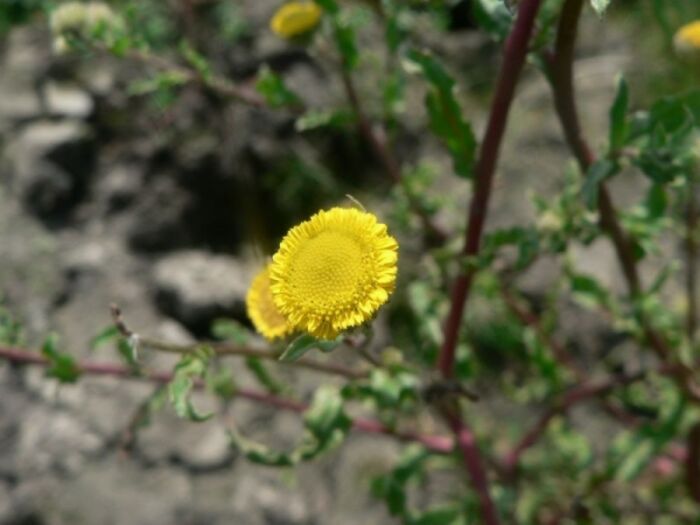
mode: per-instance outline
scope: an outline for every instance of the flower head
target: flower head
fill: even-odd
[[[397,273],[398,243],[387,232],[387,227],[372,214],[353,209],[334,208],[327,211],[320,211],[308,220],[292,228],[284,238],[270,268],[271,287],[275,304],[291,325],[321,339],[333,339],[344,329],[360,325],[372,317],[379,307],[386,302],[394,288]]]
[[[695,54],[700,53],[700,20],[695,21],[687,24],[678,29],[674,37],[674,45],[678,53],[683,54]]]
[[[248,314],[257,331],[267,339],[272,340],[287,335],[292,331],[285,318],[275,306],[270,288],[269,269],[269,263],[264,269],[259,272],[253,280],[246,296],[246,306]]]
[[[54,38],[54,50],[60,53],[68,53],[71,49],[70,39],[75,38],[89,39],[98,38],[108,44],[113,40],[114,34],[122,28],[122,19],[105,3],[97,1],[86,2],[71,1],[60,5],[51,13],[50,25]]]
[[[308,32],[318,24],[322,15],[322,10],[317,4],[312,1],[293,1],[287,3],[279,8],[275,13],[271,20],[270,25],[272,31],[282,38],[292,38]]]

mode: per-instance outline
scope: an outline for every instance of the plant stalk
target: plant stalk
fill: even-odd
[[[505,129],[517,82],[524,65],[541,0],[523,0],[519,5],[517,18],[506,43],[501,67],[485,133],[474,172],[474,187],[468,214],[463,255],[467,258],[478,255],[491,194],[496,166]],[[474,434],[465,424],[457,409],[446,414],[447,422],[454,434],[473,487],[478,494],[483,522],[487,525],[499,525],[500,519],[490,493],[488,479]],[[439,371],[445,380],[451,380],[454,375],[455,356],[460,326],[476,269],[470,266],[457,278],[452,291],[451,306],[444,330],[444,338],[438,362]]]

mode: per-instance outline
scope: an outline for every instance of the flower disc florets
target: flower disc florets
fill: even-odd
[[[279,36],[283,38],[291,38],[302,35],[308,32],[318,25],[322,15],[322,10],[317,4],[312,1],[294,1],[286,4],[279,8],[275,13],[270,23],[271,30]]]
[[[275,306],[270,288],[269,269],[270,265],[267,265],[264,269],[259,272],[253,280],[246,297],[246,304],[247,312],[257,331],[269,340],[273,340],[289,334],[292,330],[285,318]]]
[[[321,339],[333,339],[344,329],[360,325],[372,317],[379,307],[386,302],[394,288],[397,273],[398,243],[387,232],[387,227],[372,214],[353,209],[334,208],[327,211],[321,211],[290,230],[284,238],[270,268],[271,287],[275,304],[291,325]]]

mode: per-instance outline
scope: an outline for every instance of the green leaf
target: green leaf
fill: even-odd
[[[338,445],[344,438],[352,424],[351,419],[344,413],[343,400],[336,387],[329,386],[321,386],[316,392],[310,408],[304,414],[305,434],[299,445],[290,452],[283,452],[275,451],[262,444],[251,441],[234,431],[230,433],[232,446],[238,449],[249,459],[254,462],[271,466],[289,466],[313,459],[322,453]]]
[[[650,219],[655,220],[664,216],[668,201],[664,185],[655,183],[651,186],[647,195],[646,202],[647,217]]]
[[[236,391],[236,384],[233,378],[231,371],[227,369],[221,369],[214,373],[208,374],[206,376],[207,389],[223,399],[231,399],[235,397]]]
[[[73,357],[68,354],[57,351],[58,338],[55,334],[51,334],[46,338],[42,347],[42,354],[48,359],[50,363],[46,370],[46,375],[57,379],[62,383],[75,383],[81,374],[81,371]]]
[[[308,111],[298,118],[295,123],[295,129],[299,132],[314,130],[323,127],[342,127],[352,122],[354,118],[352,114],[345,110],[319,110],[313,109]]]
[[[195,381],[203,378],[207,369],[209,359],[213,354],[210,349],[203,348],[194,352],[184,355],[175,367],[173,378],[168,385],[168,397],[177,415],[182,418],[188,419],[192,421],[199,422],[209,419],[213,414],[199,414],[191,403],[191,392],[195,385]]]
[[[478,25],[499,41],[505,40],[510,31],[513,21],[513,14],[506,5],[504,0],[474,0],[472,3],[472,13]]]
[[[138,359],[137,350],[136,346],[126,338],[120,337],[117,342],[117,350],[120,355],[128,365],[135,368],[139,367]]]
[[[375,497],[383,499],[391,516],[405,517],[407,522],[410,515],[407,503],[406,486],[410,480],[421,475],[426,461],[430,456],[430,452],[423,447],[415,444],[406,447],[396,467],[388,474],[375,478],[372,482],[372,492]]]
[[[340,342],[339,340],[329,341],[325,341],[319,340],[308,334],[302,334],[292,341],[278,359],[285,362],[292,362],[297,360],[302,357],[305,353],[312,349],[317,348],[324,352],[328,352],[337,347]]]
[[[94,350],[114,340],[119,337],[119,331],[117,327],[112,324],[101,331],[91,339],[89,345],[92,350]]]
[[[591,0],[591,4],[594,9],[598,14],[599,15],[603,15],[606,10],[611,2],[611,0]]]
[[[302,334],[293,340],[279,357],[279,361],[289,362],[293,362],[299,359],[307,352],[317,346],[318,340],[309,334]]]
[[[268,105],[275,108],[287,106],[299,106],[301,103],[299,97],[286,86],[282,77],[273,72],[267,65],[263,65],[258,72],[255,86],[257,91],[264,97]]]
[[[613,103],[611,107],[609,116],[610,122],[609,151],[613,155],[624,146],[628,135],[628,130],[627,115],[629,107],[629,92],[627,84],[624,77],[620,76],[617,81],[616,95]]]
[[[575,298],[580,302],[589,307],[594,306],[607,306],[610,301],[609,292],[593,277],[582,274],[572,274],[569,276],[571,291]]]
[[[195,49],[190,43],[183,39],[180,43],[179,48],[180,52],[189,65],[196,70],[199,75],[203,80],[208,82],[212,77],[212,72],[211,67],[206,58]]]
[[[582,197],[586,206],[590,209],[597,208],[599,187],[601,183],[616,174],[618,168],[615,163],[606,159],[597,161],[591,165],[589,169],[581,189]]]
[[[269,466],[283,467],[295,465],[295,461],[290,454],[273,450],[262,444],[246,438],[236,431],[229,431],[229,437],[231,441],[231,445],[238,450],[249,460],[254,463]]]
[[[628,450],[616,470],[615,477],[626,482],[634,481],[642,473],[668,442],[677,437],[679,427],[685,414],[686,403],[683,396],[679,395],[676,404],[668,418],[660,426],[644,425],[633,438],[633,445]]]
[[[259,383],[263,385],[268,391],[274,394],[279,394],[284,392],[289,389],[274,377],[269,371],[260,358],[252,357],[247,357],[245,360],[246,367],[253,373]]]
[[[347,19],[343,17],[343,13],[335,0],[315,0],[324,10],[330,19],[333,31],[333,37],[338,51],[343,59],[343,65],[346,69],[351,70],[355,67],[359,61],[359,51],[356,44],[356,38],[354,29]]]
[[[428,54],[413,50],[408,53],[407,58],[419,67],[430,86],[425,102],[430,119],[431,130],[445,143],[452,157],[455,171],[458,175],[464,178],[471,177],[476,152],[477,142],[469,122],[464,120],[462,110],[455,96],[455,81],[435,58]]]

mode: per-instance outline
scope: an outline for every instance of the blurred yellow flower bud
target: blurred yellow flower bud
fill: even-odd
[[[270,22],[270,28],[274,33],[283,38],[292,38],[301,35],[310,31],[318,25],[322,15],[322,10],[317,4],[312,1],[294,1],[285,4],[276,11]]]
[[[674,37],[674,46],[678,54],[682,56],[692,57],[696,57],[700,56],[700,20],[696,20],[679,28]]]

